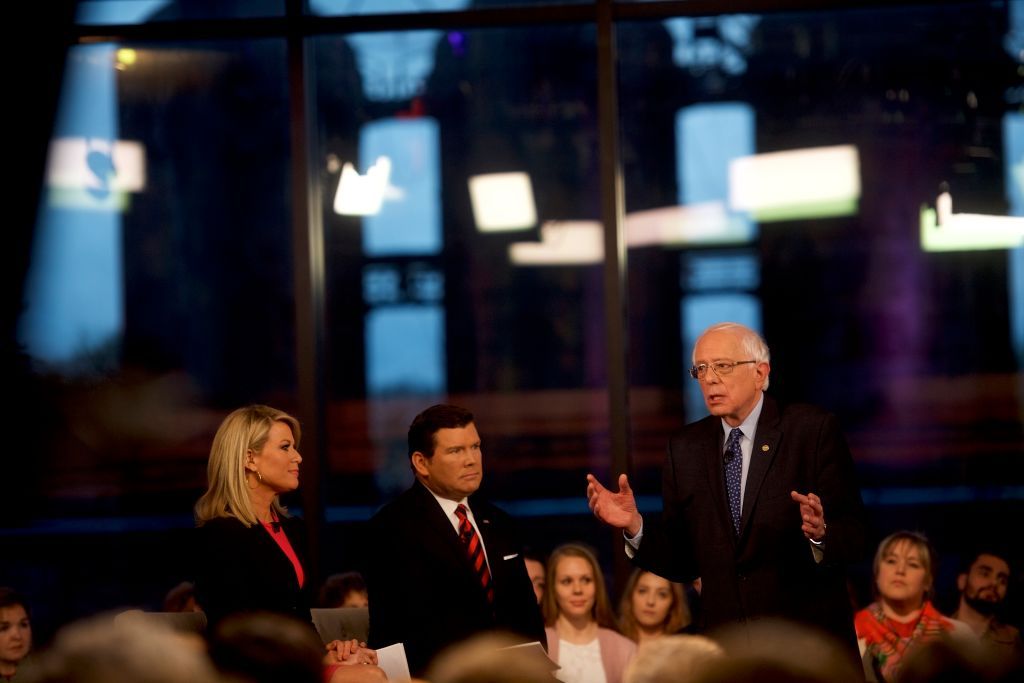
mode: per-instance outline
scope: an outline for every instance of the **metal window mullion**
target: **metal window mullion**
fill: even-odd
[[[319,581],[321,535],[324,517],[324,490],[327,477],[327,458],[325,390],[325,266],[321,194],[315,162],[313,134],[316,130],[315,87],[311,56],[312,48],[302,31],[295,29],[287,33],[288,86],[290,123],[292,231],[295,307],[295,342],[298,416],[303,425],[303,485],[301,491],[304,514],[309,540],[309,569],[312,574],[306,581]],[[288,0],[288,18],[293,21],[301,10],[301,0]]]

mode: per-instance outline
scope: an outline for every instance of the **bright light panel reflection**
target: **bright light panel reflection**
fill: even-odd
[[[360,175],[351,163],[344,163],[333,206],[335,212],[341,215],[363,216],[374,215],[380,212],[391,171],[391,160],[382,156],[370,167],[365,175]]]
[[[141,143],[130,141],[77,138],[58,138],[51,141],[46,176],[48,185],[53,188],[77,190],[88,190],[98,196],[111,192],[141,192],[146,185],[145,148]]]
[[[393,117],[367,123],[360,131],[360,163],[365,169],[382,157],[390,160],[390,178],[383,190],[383,203],[378,213],[368,215],[363,222],[362,240],[364,253],[368,256],[438,254],[444,244],[441,229],[441,211],[439,125],[435,119],[429,117],[403,118]]]
[[[938,197],[935,209],[923,207],[921,213],[921,244],[924,251],[938,252],[943,251],[960,251],[1016,248],[1024,245],[1024,218],[1007,216],[975,214],[956,214],[952,212],[952,198],[947,192]]]
[[[531,183],[528,174],[520,172],[509,172],[471,176],[468,182],[472,208],[477,229],[482,232],[528,230],[537,224],[537,216]]]
[[[734,244],[750,242],[752,238],[748,220],[744,217],[728,212],[723,201],[709,201],[686,206],[663,207],[627,214],[625,218],[626,238],[628,247],[640,247],[658,245],[711,244]]]
[[[677,216],[675,227],[666,228],[672,233],[683,232],[675,238],[668,237],[670,244],[680,237],[687,242],[691,236],[698,242],[735,243],[753,241],[757,227],[748,214],[729,211],[728,218],[719,212],[718,206],[726,207],[729,195],[729,165],[735,159],[747,157],[755,153],[755,113],[749,104],[737,102],[717,102],[687,106],[677,111],[675,123],[676,137],[676,160],[679,176],[677,203],[679,207],[687,207],[685,215]]]
[[[469,0],[431,0],[425,4],[422,0],[374,0],[370,2],[363,0],[309,0],[310,13],[326,15],[356,15],[400,12],[405,13],[421,12],[427,9],[431,11],[448,11],[465,8],[469,4]]]
[[[509,250],[510,261],[517,265],[583,265],[601,263],[604,255],[603,234],[601,223],[594,221],[548,221],[540,227],[542,242],[521,242],[510,245]]]
[[[366,383],[368,393],[373,396],[444,392],[446,388],[445,327],[445,312],[441,305],[401,305],[376,307],[365,315]]]
[[[139,143],[119,141],[116,76],[113,64],[114,47],[109,44],[73,46],[68,53],[46,173],[47,201],[42,203],[34,232],[31,261],[25,282],[24,309],[18,325],[17,339],[30,357],[70,375],[92,367],[91,357],[117,345],[124,328],[124,295],[122,209],[130,191],[139,191],[145,186],[144,151]]]
[[[794,150],[754,155],[732,161],[729,170],[729,201],[732,209],[751,212],[758,221],[789,220],[801,218],[840,216],[855,214],[861,191],[859,157],[856,146],[843,145],[839,146]]]
[[[1017,112],[1007,112],[1003,117],[1004,172],[1006,191],[1011,214],[1015,216],[1024,216],[1024,114]],[[1013,344],[1019,363],[1024,366],[1024,245],[1008,252],[1008,279],[1010,299],[1010,321]],[[1019,2],[1015,21],[1019,31],[1020,44],[1024,47],[1024,2]],[[1021,49],[1021,61],[1024,62],[1024,49]]]

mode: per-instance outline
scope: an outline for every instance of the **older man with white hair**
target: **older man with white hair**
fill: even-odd
[[[773,615],[822,627],[855,649],[851,607],[845,585],[845,566],[860,558],[864,544],[863,506],[855,478],[852,459],[835,416],[810,405],[782,405],[764,392],[769,383],[770,357],[767,345],[757,333],[737,323],[722,323],[708,328],[695,343],[691,376],[698,381],[710,416],[689,425],[670,441],[663,476],[663,513],[660,522],[640,516],[625,473],[620,476],[616,493],[588,475],[588,501],[598,519],[625,532],[628,552],[638,566],[671,580],[685,582],[701,577],[703,628],[741,624]]]

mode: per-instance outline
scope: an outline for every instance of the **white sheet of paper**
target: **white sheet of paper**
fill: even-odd
[[[403,643],[396,643],[376,650],[378,659],[378,665],[385,673],[390,681],[409,681],[411,677],[404,645]]]

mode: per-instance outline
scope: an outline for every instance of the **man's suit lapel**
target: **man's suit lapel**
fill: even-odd
[[[463,566],[467,572],[470,570],[468,557],[465,549],[457,533],[438,502],[428,490],[418,481],[413,485],[415,490],[418,516],[424,526],[425,539],[429,545],[433,542],[429,539],[436,539],[436,544],[442,555],[451,559],[451,563],[456,566]]]
[[[740,527],[741,539],[747,531],[754,506],[765,478],[777,453],[782,433],[780,429],[778,409],[776,402],[768,396],[764,395],[762,410],[755,433],[744,496]]]

